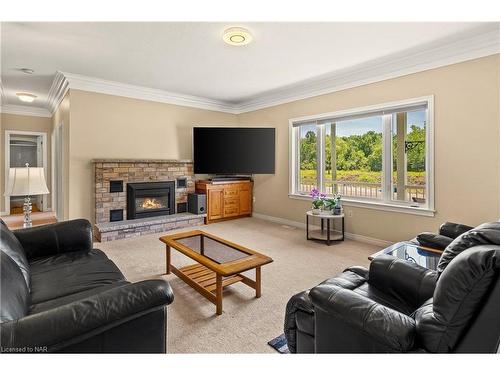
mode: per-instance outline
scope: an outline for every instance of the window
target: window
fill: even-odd
[[[421,98],[346,111],[290,120],[291,160],[290,196],[307,196],[312,189],[316,188],[328,195],[339,193],[348,202],[381,206],[388,206],[428,211],[433,211],[432,180],[432,97]]]

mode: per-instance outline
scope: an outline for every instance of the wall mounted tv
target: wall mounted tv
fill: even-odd
[[[252,127],[195,127],[193,133],[194,173],[203,174],[235,175],[264,174],[275,174],[275,128]]]

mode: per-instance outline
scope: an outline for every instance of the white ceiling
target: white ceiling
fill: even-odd
[[[275,90],[364,63],[433,43],[484,26],[478,23],[248,23],[238,24],[251,30],[255,40],[247,46],[234,47],[224,44],[221,38],[223,30],[235,23],[85,23],[1,23],[1,75],[6,104],[23,104],[15,96],[15,92],[26,91],[39,96],[32,106],[47,107],[47,96],[56,72],[59,71],[216,100],[229,104],[243,103]],[[27,75],[19,71],[20,67],[35,69],[34,75]]]

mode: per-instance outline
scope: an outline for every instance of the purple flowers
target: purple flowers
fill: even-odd
[[[313,199],[313,203],[312,201],[313,207],[313,208],[317,209],[321,208],[324,204],[324,200],[326,197],[327,196],[323,193],[320,193],[318,189],[317,188],[313,188],[310,192],[309,196],[310,195]]]
[[[313,188],[310,192],[310,196],[315,199],[319,198],[322,199],[326,198],[326,194],[322,193],[321,194],[317,188]]]

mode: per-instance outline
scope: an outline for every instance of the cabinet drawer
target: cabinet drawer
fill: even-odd
[[[238,190],[233,188],[234,189],[224,189],[224,196],[227,197],[237,197],[238,195]]]
[[[231,198],[224,198],[224,206],[227,207],[233,206],[238,207],[239,203],[239,199],[237,198],[233,198],[229,197]]]
[[[235,216],[239,215],[239,207],[237,206],[225,206],[224,209],[224,216],[227,217],[231,216]]]

